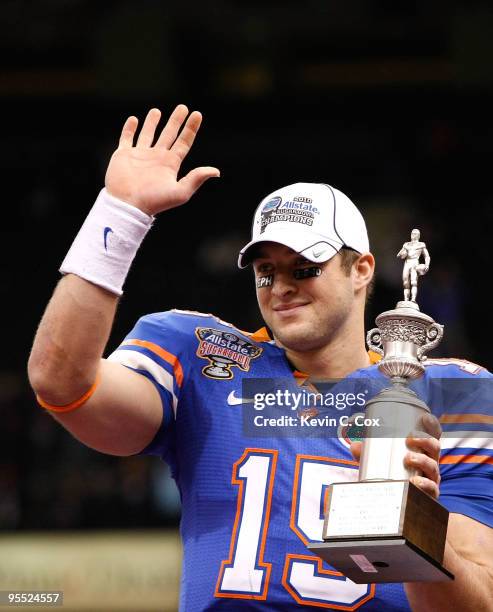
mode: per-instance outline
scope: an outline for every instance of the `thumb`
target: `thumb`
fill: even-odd
[[[214,167],[199,167],[191,171],[179,180],[178,184],[187,200],[200,188],[205,181],[211,178],[220,176],[220,171]]]

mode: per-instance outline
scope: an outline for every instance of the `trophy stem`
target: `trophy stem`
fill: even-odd
[[[409,379],[401,376],[395,375],[390,378],[392,385],[393,386],[398,387],[408,387],[409,381]]]
[[[359,476],[359,481],[392,480],[405,480],[417,474],[417,470],[409,470],[404,467],[403,459],[407,452],[406,439],[410,432],[422,429],[421,420],[430,410],[408,386],[408,379],[394,375],[391,379],[391,386],[384,389],[367,403],[365,414],[369,422],[375,424],[365,427],[364,440],[360,461]]]

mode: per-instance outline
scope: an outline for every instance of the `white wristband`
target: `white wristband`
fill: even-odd
[[[70,248],[60,268],[62,274],[72,273],[81,277],[120,296],[124,282],[138,248],[152,224],[154,217],[148,215],[137,208],[110,195],[104,187],[99,195]]]

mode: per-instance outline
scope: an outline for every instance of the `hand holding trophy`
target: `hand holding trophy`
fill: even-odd
[[[403,272],[404,300],[397,303],[396,309],[381,313],[376,319],[377,327],[367,333],[367,343],[370,349],[383,356],[377,368],[390,379],[390,385],[367,402],[365,414],[369,422],[380,423],[378,428],[366,427],[361,455],[358,482],[335,483],[330,486],[323,532],[323,542],[309,545],[311,550],[356,583],[436,581],[453,579],[453,575],[442,566],[449,513],[441,504],[408,480],[415,474],[404,466],[404,457],[407,453],[406,438],[409,433],[418,429],[423,417],[431,412],[428,407],[408,386],[409,382],[423,376],[425,353],[438,345],[443,335],[443,327],[421,311],[416,301],[417,277],[428,270],[430,259],[425,243],[419,241],[419,230],[412,230],[410,242],[405,243],[398,256],[405,260]],[[424,264],[418,263],[421,255],[426,259]]]

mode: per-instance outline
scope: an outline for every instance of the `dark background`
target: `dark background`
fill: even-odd
[[[3,335],[0,396],[3,419],[0,434],[0,526],[7,530],[174,525],[178,515],[176,496],[163,464],[144,458],[115,459],[90,451],[69,437],[36,404],[26,379],[26,362],[34,331],[58,279],[58,266],[103,183],[105,168],[127,115],[142,116],[154,105],[168,114],[179,101],[204,113],[203,128],[183,171],[202,164],[220,167],[223,178],[207,183],[188,205],[163,215],[145,241],[127,281],[108,351],[112,351],[141,314],[177,307],[212,312],[246,330],[260,326],[250,272],[236,270],[237,251],[248,239],[252,214],[259,200],[277,187],[299,181],[327,182],[346,192],[365,213],[377,262],[377,287],[368,312],[368,326],[380,311],[391,308],[401,296],[401,262],[394,257],[413,227],[419,227],[432,255],[432,267],[420,287],[420,307],[447,327],[439,354],[466,358],[492,368],[489,296],[490,292],[492,203],[493,10],[486,1],[396,3],[382,0],[228,1],[205,2],[50,0],[3,0],[0,9],[0,86],[2,113],[0,158],[3,204],[1,280]]]

